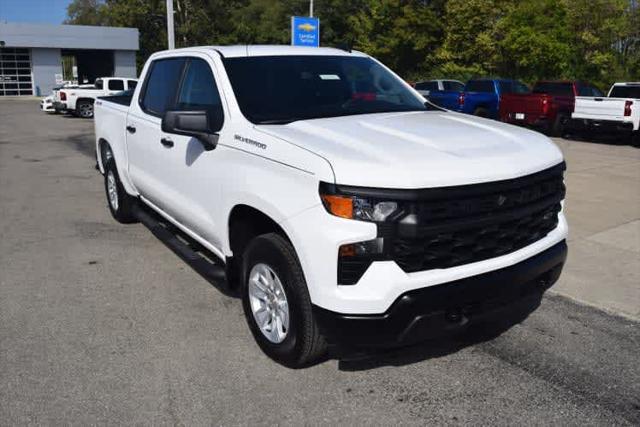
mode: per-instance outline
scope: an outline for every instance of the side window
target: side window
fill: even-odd
[[[464,90],[464,86],[462,83],[454,81],[445,81],[444,80],[443,85],[445,91],[453,91],[460,92]]]
[[[466,93],[467,92],[491,93],[495,92],[494,82],[490,80],[473,80],[468,82],[465,88]]]
[[[438,83],[434,81],[431,81],[427,82],[423,82],[416,84],[416,89],[418,90],[422,90],[437,91],[438,89]]]
[[[96,79],[94,85],[96,89],[103,89],[103,80],[101,79]]]
[[[595,87],[587,86],[580,85],[578,88],[578,96],[602,97],[603,95],[601,91]]]
[[[124,90],[124,81],[122,80],[109,80],[108,83],[108,90],[113,90],[120,91]]]
[[[129,90],[133,91],[136,87],[137,85],[137,81],[133,80],[129,80],[127,81],[128,89]]]
[[[162,116],[166,110],[172,107],[185,60],[184,58],[171,58],[157,60],[152,63],[151,68],[145,82],[144,93],[140,102],[141,108],[148,113],[157,116]]]
[[[193,58],[188,61],[187,69],[177,98],[177,109],[184,110],[210,110],[215,114],[222,118],[223,114],[221,101],[215,80],[211,69],[208,63],[201,59]]]

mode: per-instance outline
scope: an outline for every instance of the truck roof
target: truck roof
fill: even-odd
[[[355,51],[348,51],[336,48],[328,47],[311,47],[278,45],[232,45],[230,46],[200,46],[177,49],[170,51],[165,50],[157,53],[153,56],[170,52],[175,53],[186,52],[207,52],[216,51],[226,58],[258,56],[284,56],[307,55],[330,56],[353,56],[366,57],[367,55],[361,52]]]

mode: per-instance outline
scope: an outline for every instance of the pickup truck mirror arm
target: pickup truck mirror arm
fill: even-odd
[[[217,146],[219,137],[219,133],[203,133],[196,137],[201,143],[206,151],[214,150]]]

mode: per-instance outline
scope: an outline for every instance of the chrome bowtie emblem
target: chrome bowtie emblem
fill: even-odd
[[[497,200],[498,206],[501,206],[506,202],[507,198],[506,196],[502,195],[500,195]]]

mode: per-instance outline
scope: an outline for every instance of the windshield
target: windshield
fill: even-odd
[[[370,58],[346,56],[265,56],[259,57],[226,58],[224,63],[240,108],[247,119],[256,124],[284,124],[299,120],[360,114],[409,111],[424,111],[437,108],[423,102],[395,76]]]

